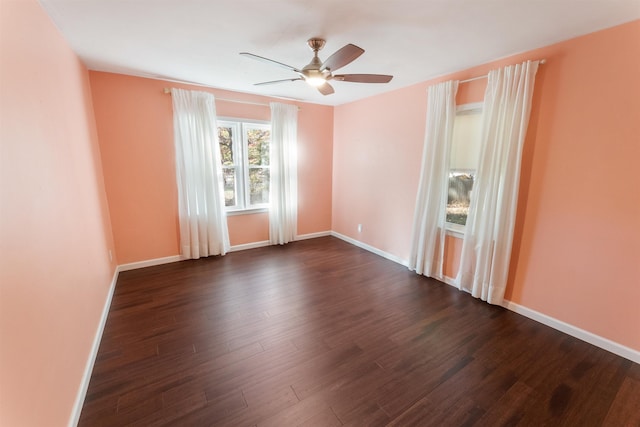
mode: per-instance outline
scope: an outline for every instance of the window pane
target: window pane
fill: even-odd
[[[474,173],[450,171],[448,189],[448,198],[446,212],[446,222],[458,224],[465,226],[469,210],[469,202],[474,180]]]
[[[446,212],[446,222],[465,226],[469,210],[469,203],[477,166],[479,159],[482,124],[482,112],[480,108],[468,105],[457,112],[454,123],[449,166],[448,193]]]
[[[249,165],[258,165],[269,166],[269,153],[270,131],[269,129],[251,128],[247,130],[248,155]]]
[[[269,169],[260,167],[257,168],[253,167],[249,169],[249,185],[250,205],[265,204],[269,202]]]
[[[236,205],[236,191],[235,168],[233,167],[223,167],[223,180],[224,184],[225,206],[227,207]]]
[[[231,127],[218,127],[218,135],[220,147],[222,165],[225,166],[229,165],[230,166],[234,164],[233,153],[233,147],[232,143],[233,133]]]
[[[455,116],[450,157],[450,169],[455,170],[459,170],[463,169],[470,170],[475,170],[479,161],[480,151],[480,144],[482,125],[482,113],[478,110],[471,110],[473,111],[460,112]]]

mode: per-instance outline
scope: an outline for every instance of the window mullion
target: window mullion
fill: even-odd
[[[245,188],[244,162],[243,133],[242,123],[235,123],[236,135],[234,142],[237,152],[237,157],[234,161],[236,168],[237,190],[237,200],[238,198],[237,208],[241,210],[246,208],[244,187]]]
[[[246,124],[242,122],[241,126],[242,130],[242,159],[243,171],[242,169],[243,177],[243,208],[248,209],[250,205],[250,180],[249,175],[248,152],[248,140],[247,133],[248,129]]]

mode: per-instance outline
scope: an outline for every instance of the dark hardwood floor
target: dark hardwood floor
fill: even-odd
[[[233,253],[226,256],[182,262],[120,273],[115,293],[80,420],[80,426],[161,425],[194,426],[498,426],[503,425],[640,426],[640,366],[615,355],[499,307],[489,305],[447,285],[410,272],[406,268],[334,238],[328,237]]]

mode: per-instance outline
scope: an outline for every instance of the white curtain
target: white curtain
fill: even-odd
[[[297,212],[298,208],[297,197],[297,118],[298,110],[297,106],[270,102],[271,112],[270,172],[270,193],[269,226],[270,243],[273,245],[278,244],[285,244],[294,240],[297,234]]]
[[[409,264],[409,268],[430,277],[442,278],[442,267],[444,247],[446,210],[448,183],[449,160],[454,122],[456,113],[455,106],[455,98],[458,86],[458,81],[449,81],[428,87],[426,127],[421,170],[412,231],[412,240]]]
[[[174,116],[174,137],[176,157],[176,169],[178,193],[181,254],[185,257],[195,259],[212,255],[223,255],[230,249],[224,199],[220,152],[217,132],[215,102],[214,96],[208,93],[175,89],[171,90]]]
[[[528,62],[491,71],[488,76],[488,85],[485,93],[480,161],[470,203],[470,208],[465,230],[459,271],[456,280],[459,288],[469,291],[473,296],[494,304],[502,304],[508,275],[516,213],[520,173],[521,157],[529,119],[535,77],[539,61]]]

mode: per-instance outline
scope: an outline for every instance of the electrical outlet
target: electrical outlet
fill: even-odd
[[[361,233],[362,231],[362,224],[358,224],[357,229],[358,233]]]

